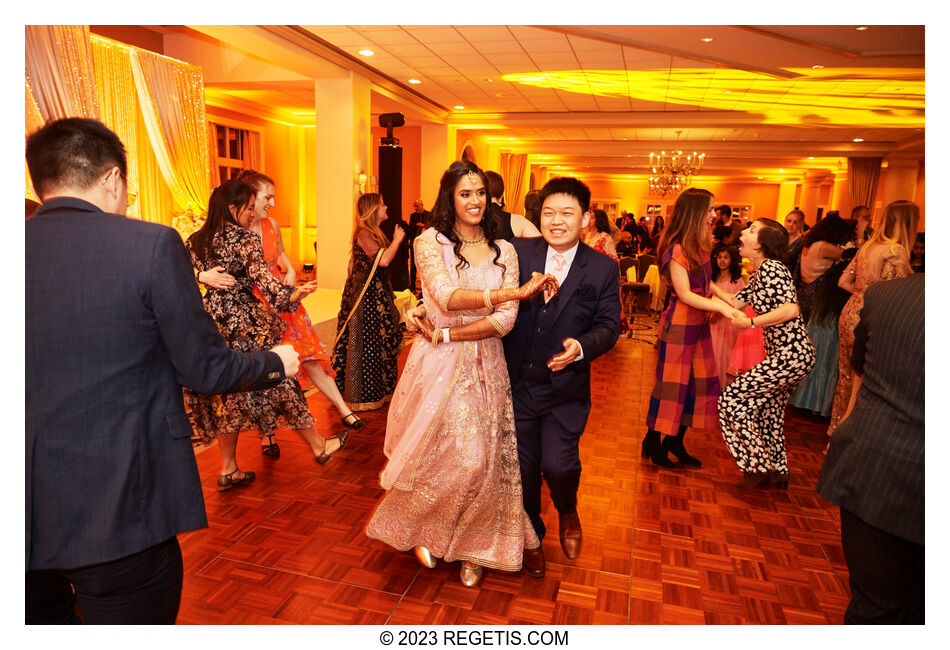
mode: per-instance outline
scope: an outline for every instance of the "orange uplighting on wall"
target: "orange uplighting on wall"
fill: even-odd
[[[920,68],[788,68],[799,77],[788,79],[735,69],[703,68],[699,69],[549,71],[503,75],[506,81],[539,87],[606,97],[630,97],[634,99],[715,109],[740,111],[760,115],[763,123],[788,125],[811,124],[865,125],[899,127],[924,127],[924,70]]]

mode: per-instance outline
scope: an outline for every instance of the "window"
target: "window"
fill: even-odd
[[[256,152],[250,151],[254,143],[259,141],[257,134],[248,130],[214,123],[215,142],[213,143],[216,153],[217,177],[219,183],[236,178],[242,170],[254,167],[252,159],[260,159]]]
[[[613,222],[619,215],[619,200],[615,199],[613,200],[591,201],[590,204],[590,209],[600,209],[605,211],[609,221]]]

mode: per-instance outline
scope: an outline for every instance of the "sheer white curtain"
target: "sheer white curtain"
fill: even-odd
[[[166,57],[138,49],[131,49],[130,56],[133,76],[140,106],[148,135],[162,174],[176,204],[182,210],[190,208],[197,212],[205,212],[210,196],[209,179],[207,126],[203,98],[203,81],[200,68],[171,60]]]
[[[93,71],[93,63],[89,43],[88,27],[81,25],[25,25],[25,137],[39,128],[48,121],[68,117],[85,117],[98,119],[99,115]],[[26,169],[25,197],[39,201]]]
[[[70,117],[99,118],[93,62],[89,39],[88,25],[26,25],[25,52],[26,74],[38,108],[45,121]]]

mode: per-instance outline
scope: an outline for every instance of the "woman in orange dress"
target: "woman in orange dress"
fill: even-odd
[[[300,365],[310,380],[331,402],[339,411],[343,425],[348,429],[360,429],[366,422],[352,413],[344,401],[333,379],[335,375],[324,347],[315,332],[305,308],[288,313],[280,313],[280,317],[288,324],[281,342],[292,345],[300,356]],[[251,187],[255,192],[255,203],[253,217],[249,229],[261,237],[264,258],[271,273],[288,286],[294,287],[296,283],[295,270],[283,247],[279,227],[274,219],[268,216],[268,211],[274,206],[275,183],[270,177],[252,170],[245,170],[238,179]],[[280,450],[272,435],[262,437],[262,453],[273,458],[279,457]],[[253,291],[257,297],[266,303],[266,299],[256,286]],[[206,284],[209,275],[205,273]]]

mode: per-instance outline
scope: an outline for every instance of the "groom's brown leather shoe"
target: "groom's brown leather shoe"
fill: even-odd
[[[523,567],[529,575],[538,578],[545,576],[545,560],[542,548],[540,546],[534,549],[523,548]]]
[[[575,559],[579,554],[581,548],[582,538],[582,534],[581,525],[576,511],[571,513],[559,515],[559,532],[561,547],[566,557],[570,559]]]

